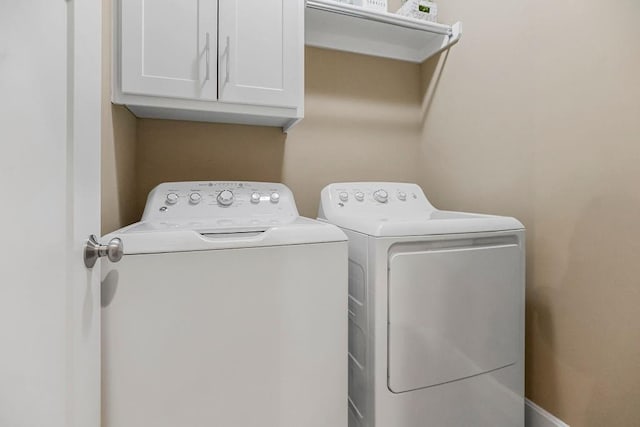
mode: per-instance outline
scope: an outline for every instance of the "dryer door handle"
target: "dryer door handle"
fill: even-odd
[[[107,256],[110,261],[115,263],[121,260],[124,254],[123,241],[119,238],[112,238],[107,245],[102,245],[98,242],[95,235],[91,235],[85,245],[84,252],[84,263],[87,268],[92,268],[100,257]]]

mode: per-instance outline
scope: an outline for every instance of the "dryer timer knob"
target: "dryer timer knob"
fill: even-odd
[[[234,194],[229,190],[222,190],[218,195],[216,201],[222,206],[229,206],[233,203],[234,199]]]

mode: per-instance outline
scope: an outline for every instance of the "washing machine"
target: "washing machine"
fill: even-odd
[[[283,184],[252,182],[176,182],[160,184],[149,194],[142,221],[103,237],[104,241],[118,237],[123,242],[124,256],[118,263],[104,262],[102,268],[102,426],[107,427],[210,427],[347,427],[347,243],[345,234],[335,226],[299,216],[291,191]]]
[[[523,225],[514,218],[436,210],[418,185],[405,183],[359,182],[331,184],[322,190],[319,218],[339,226],[349,237],[349,427],[522,427],[524,423],[524,302],[525,235]]]

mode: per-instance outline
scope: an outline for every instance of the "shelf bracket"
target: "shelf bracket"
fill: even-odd
[[[462,22],[459,21],[452,25],[451,30],[451,34],[443,42],[442,46],[436,51],[430,56],[436,55],[448,49],[459,42],[462,36]]]

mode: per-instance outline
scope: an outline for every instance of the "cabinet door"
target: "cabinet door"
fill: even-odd
[[[226,102],[288,107],[296,107],[301,103],[303,87],[304,21],[304,0],[219,0],[219,41],[218,52],[220,100]]]
[[[216,99],[217,95],[216,53],[217,39],[217,0],[121,0],[121,37],[120,41],[121,55],[121,86],[124,93],[195,99]]]

